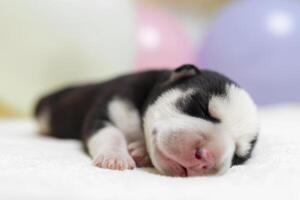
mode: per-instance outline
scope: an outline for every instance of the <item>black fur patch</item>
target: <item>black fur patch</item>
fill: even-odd
[[[244,156],[242,156],[242,157],[236,154],[233,155],[235,156],[233,156],[231,165],[233,166],[234,165],[240,165],[244,163],[251,157],[252,153],[257,141],[257,137],[251,141],[251,146],[249,152]]]
[[[112,123],[108,116],[107,107],[110,101],[115,97],[123,98],[128,100],[142,113],[150,92],[156,84],[161,83],[167,78],[171,71],[163,70],[161,71],[150,71],[127,75],[118,77],[114,79],[100,83],[68,87],[50,94],[44,97],[38,102],[34,113],[37,118],[44,109],[49,109],[51,113],[50,122],[52,136],[60,138],[74,138],[86,140],[92,134],[97,130],[105,126],[107,122]]]
[[[220,122],[220,119],[217,119],[211,116],[208,109],[209,100],[214,96],[226,96],[226,86],[232,84],[238,85],[231,80],[215,72],[204,70],[202,70],[200,74],[189,79],[183,80],[178,83],[178,87],[185,91],[189,89],[193,89],[193,93],[186,97],[180,98],[176,104],[178,109],[187,114],[192,116],[202,118],[214,122]]]
[[[211,116],[208,110],[208,97],[200,93],[196,93],[188,96],[179,100],[176,104],[176,107],[182,112],[191,116],[200,118],[213,122],[220,122],[220,120],[215,118]]]

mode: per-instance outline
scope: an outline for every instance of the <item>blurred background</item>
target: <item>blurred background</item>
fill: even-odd
[[[227,75],[235,80],[248,90],[260,106],[300,102],[300,0],[135,0],[0,0],[0,118],[30,116],[34,104],[41,95],[68,84],[104,80],[126,72],[134,72],[148,69],[173,68],[185,63],[193,63],[200,67],[216,70]]]

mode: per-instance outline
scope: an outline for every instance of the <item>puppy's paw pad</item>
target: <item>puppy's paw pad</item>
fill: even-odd
[[[98,157],[93,160],[93,165],[98,166],[96,167],[101,167],[104,159],[104,156],[103,155],[99,155]]]
[[[97,158],[94,159],[93,164],[98,167],[103,168],[115,170],[119,170],[134,169],[136,165],[135,164],[134,160],[128,155],[120,153],[112,153],[110,154],[98,155]]]

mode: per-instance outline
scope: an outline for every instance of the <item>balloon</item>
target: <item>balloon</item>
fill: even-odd
[[[216,70],[225,74],[237,81],[242,86],[246,88],[254,98],[256,102],[262,105],[275,103],[300,102],[300,2],[295,1],[269,0],[249,0],[247,1],[242,1],[232,4],[226,8],[218,15],[209,28],[207,35],[199,55],[199,63],[203,66]]]
[[[183,29],[173,16],[164,12],[160,10],[148,7],[140,7],[137,12],[138,22],[138,34],[137,61],[136,65],[138,70],[142,70],[149,69],[167,67],[173,68],[182,64],[187,63],[195,63],[196,59],[193,46],[187,35]]]
[[[32,106],[39,96],[49,90],[55,89],[66,84],[81,81],[99,80],[113,76],[117,73],[127,72],[134,66],[135,42],[136,30],[134,6],[129,0],[111,0],[107,1],[91,0],[86,1],[54,0],[49,1],[29,0],[0,0],[0,48],[0,100],[4,101],[11,105],[17,110],[27,114],[31,112]]]

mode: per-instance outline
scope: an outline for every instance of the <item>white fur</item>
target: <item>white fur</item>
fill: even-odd
[[[192,93],[192,90],[184,91],[177,89],[171,89],[160,96],[153,105],[149,106],[146,112],[143,120],[144,124],[144,128],[146,140],[147,149],[149,154],[152,159],[153,164],[156,168],[162,172],[164,171],[161,167],[158,160],[155,159],[155,145],[154,138],[157,137],[157,143],[161,144],[168,139],[167,134],[177,132],[189,130],[189,132],[201,130],[205,131],[209,131],[213,128],[211,123],[204,120],[193,117],[188,116],[182,113],[176,108],[175,104],[178,99],[188,95]],[[154,137],[152,133],[153,129],[157,129],[158,135]],[[159,146],[164,149],[163,145]],[[178,146],[181,141],[178,141]],[[175,140],[176,136],[174,138]]]
[[[169,148],[165,146],[171,145],[172,141],[178,142],[178,148],[184,149],[186,147],[180,144],[186,141],[197,140],[201,135],[209,137],[212,149],[216,149],[216,154],[220,155],[217,165],[219,170],[218,173],[223,173],[231,166],[231,159],[235,151],[242,156],[248,153],[250,147],[250,143],[254,138],[258,132],[258,119],[255,105],[249,96],[244,90],[232,85],[226,85],[226,96],[215,96],[210,99],[209,104],[209,110],[212,115],[222,121],[216,124],[199,118],[189,116],[180,112],[175,105],[177,100],[194,92],[193,90],[183,91],[176,89],[171,89],[163,94],[147,109],[143,120],[146,139],[147,148],[153,163],[159,171],[164,171],[158,160],[155,157],[155,145],[158,145],[163,152],[174,160],[176,160],[176,156],[168,154],[164,149]],[[186,132],[188,136],[183,137],[182,134],[175,135],[183,131]],[[153,137],[152,130],[157,129],[158,134]]]
[[[221,123],[217,125],[218,133],[230,135],[234,139],[237,150],[237,154],[241,156],[247,154],[250,148],[250,141],[258,134],[259,124],[258,116],[256,107],[253,101],[250,97],[246,91],[233,85],[227,85],[226,89],[227,93],[226,97],[216,96],[211,99],[209,103],[209,109],[212,114],[213,112],[215,116],[221,120]]]
[[[127,140],[128,141],[132,141],[140,138],[143,137],[143,136],[141,128],[141,121],[139,113],[137,109],[128,101],[119,98],[115,98],[109,103],[108,108],[109,116],[112,122],[124,133]]]
[[[94,165],[103,168],[119,170],[132,169],[136,166],[134,161],[128,152],[126,140],[122,132],[118,129],[112,126],[108,125],[97,132],[88,140],[87,145],[90,155],[92,156]]]
[[[103,168],[116,169],[120,170],[129,169],[133,169],[136,165],[133,159],[129,154],[127,144],[132,141],[143,138],[141,130],[141,122],[139,114],[136,108],[132,104],[125,100],[119,98],[115,98],[108,104],[108,114],[112,124],[107,123],[105,127],[99,130],[91,136],[87,143],[88,150],[92,157],[94,165]]]
[[[51,133],[50,118],[51,117],[50,110],[48,108],[44,108],[39,115],[38,114],[37,121],[38,125],[39,133],[43,135],[49,135]]]
[[[112,126],[106,126],[95,133],[91,136],[87,143],[87,145],[90,155],[95,159],[99,154],[104,153],[111,151],[123,151],[127,150],[127,147],[126,140],[122,132],[118,129]]]
[[[175,103],[178,98],[182,96],[183,92],[179,90],[178,90],[173,89],[166,92],[156,100],[156,102],[152,105],[148,107],[146,111],[143,119],[144,127],[144,132],[146,141],[147,149],[153,163],[153,164],[158,170],[163,171],[158,163],[159,161],[155,159],[155,149],[154,138],[152,134],[152,130],[160,128],[155,124],[159,122],[161,125],[164,120],[169,118],[170,117],[174,117],[179,114],[178,113],[174,108],[173,104]]]
[[[216,96],[212,97],[209,103],[209,110],[212,115],[217,118],[222,122],[216,125],[216,132],[218,135],[227,136],[221,138],[226,146],[225,150],[222,157],[219,161],[219,173],[221,174],[225,172],[230,166],[231,162],[231,158],[235,151],[239,156],[243,156],[247,154],[250,149],[251,145],[251,141],[257,136],[259,127],[257,111],[255,104],[246,91],[233,85],[226,85],[226,96]]]

